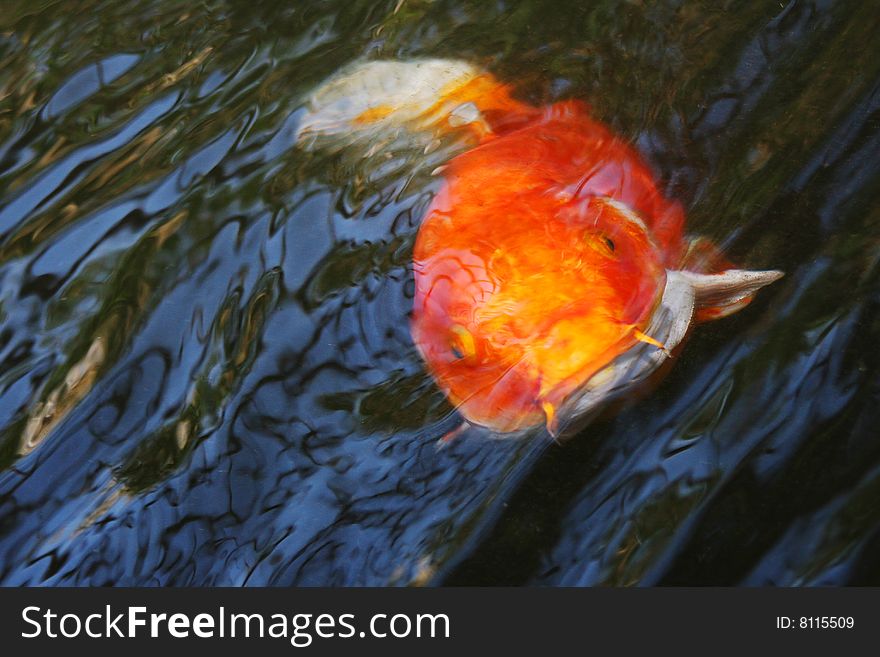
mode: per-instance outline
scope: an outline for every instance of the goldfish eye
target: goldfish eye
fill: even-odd
[[[460,325],[456,325],[451,328],[450,348],[454,356],[459,359],[465,359],[472,358],[476,353],[476,347],[474,339],[471,333],[464,327]]]
[[[616,244],[610,237],[603,233],[588,233],[586,237],[587,244],[593,249],[604,256],[610,256],[614,254],[616,249]]]

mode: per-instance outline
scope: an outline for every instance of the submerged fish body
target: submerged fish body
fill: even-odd
[[[443,169],[444,182],[421,224],[414,250],[415,292],[411,330],[416,345],[435,380],[466,420],[506,435],[544,423],[553,434],[573,425],[657,370],[694,321],[722,317],[747,305],[756,290],[781,276],[779,271],[752,272],[733,269],[707,240],[685,238],[682,206],[661,194],[650,169],[636,151],[591,117],[585,104],[569,100],[539,109],[513,100],[506,87],[472,66],[440,59],[406,63],[365,63],[324,84],[316,93],[300,134],[312,142],[398,141],[402,135],[436,135],[438,131],[466,130],[476,146],[454,157]]]
[[[668,263],[680,257],[682,213],[678,204],[667,202],[657,190],[647,168],[632,151],[591,118],[579,102],[553,106],[531,124],[496,137],[452,160],[444,173],[446,182],[421,225],[414,252],[415,294],[412,328],[414,339],[431,370],[452,401],[469,420],[507,433],[542,421],[578,387],[619,354],[636,345],[662,295]]]
[[[518,116],[524,111],[529,114],[528,107],[512,99],[506,86],[499,84],[493,77],[472,64],[457,60],[424,59],[407,62],[378,61],[356,64],[344,69],[321,85],[312,94],[298,128],[299,145],[309,150],[339,150],[366,147],[374,154],[377,148],[424,148],[438,137],[455,132],[464,134],[466,144],[475,144],[488,133],[487,117],[503,122],[503,117]]]

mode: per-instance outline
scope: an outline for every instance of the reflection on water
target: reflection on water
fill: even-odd
[[[0,580],[5,584],[382,584],[471,583],[618,584],[690,583],[809,584],[880,582],[878,488],[880,281],[880,58],[874,48],[877,19],[868,3],[744,3],[721,12],[714,3],[379,2],[271,3],[206,2],[198,14],[167,0],[129,5],[85,2],[63,13],[16,1],[0,17]],[[572,97],[588,99],[597,115],[639,145],[689,212],[689,228],[724,243],[736,263],[783,268],[789,274],[742,313],[696,331],[670,374],[650,395],[595,423],[565,446],[551,444],[542,430],[522,441],[498,441],[479,429],[437,446],[461,421],[427,374],[409,337],[413,238],[438,182],[430,174],[446,153],[393,153],[380,167],[342,153],[308,154],[293,143],[309,91],[340,67],[361,57],[403,58],[418,55],[463,57],[491,69],[536,104]]]

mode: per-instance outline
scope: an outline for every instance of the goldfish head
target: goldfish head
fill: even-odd
[[[467,420],[505,433],[544,422],[553,429],[556,408],[617,356],[635,345],[660,299],[667,279],[662,257],[643,221],[625,205],[601,196],[574,200],[563,191],[524,191],[518,194],[494,195],[486,189],[475,197],[459,197],[453,184],[440,193],[420,230],[415,249],[415,299],[412,326],[414,339],[433,376]]]

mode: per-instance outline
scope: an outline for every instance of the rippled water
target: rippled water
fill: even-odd
[[[2,584],[565,584],[860,584],[880,582],[880,349],[880,14],[867,3],[561,2],[212,2],[31,2],[7,2],[0,23],[0,576]],[[294,137],[307,93],[342,65],[361,58],[418,56],[460,57],[486,66],[535,105],[572,97],[590,100],[596,115],[637,144],[688,211],[690,230],[718,239],[738,265],[783,268],[788,275],[733,318],[698,327],[668,377],[648,396],[631,402],[561,446],[541,432],[524,441],[497,440],[474,428],[440,449],[437,441],[460,422],[424,369],[409,335],[412,242],[438,180],[428,174],[442,157],[397,156],[375,168],[343,153],[314,157],[295,148]]]

